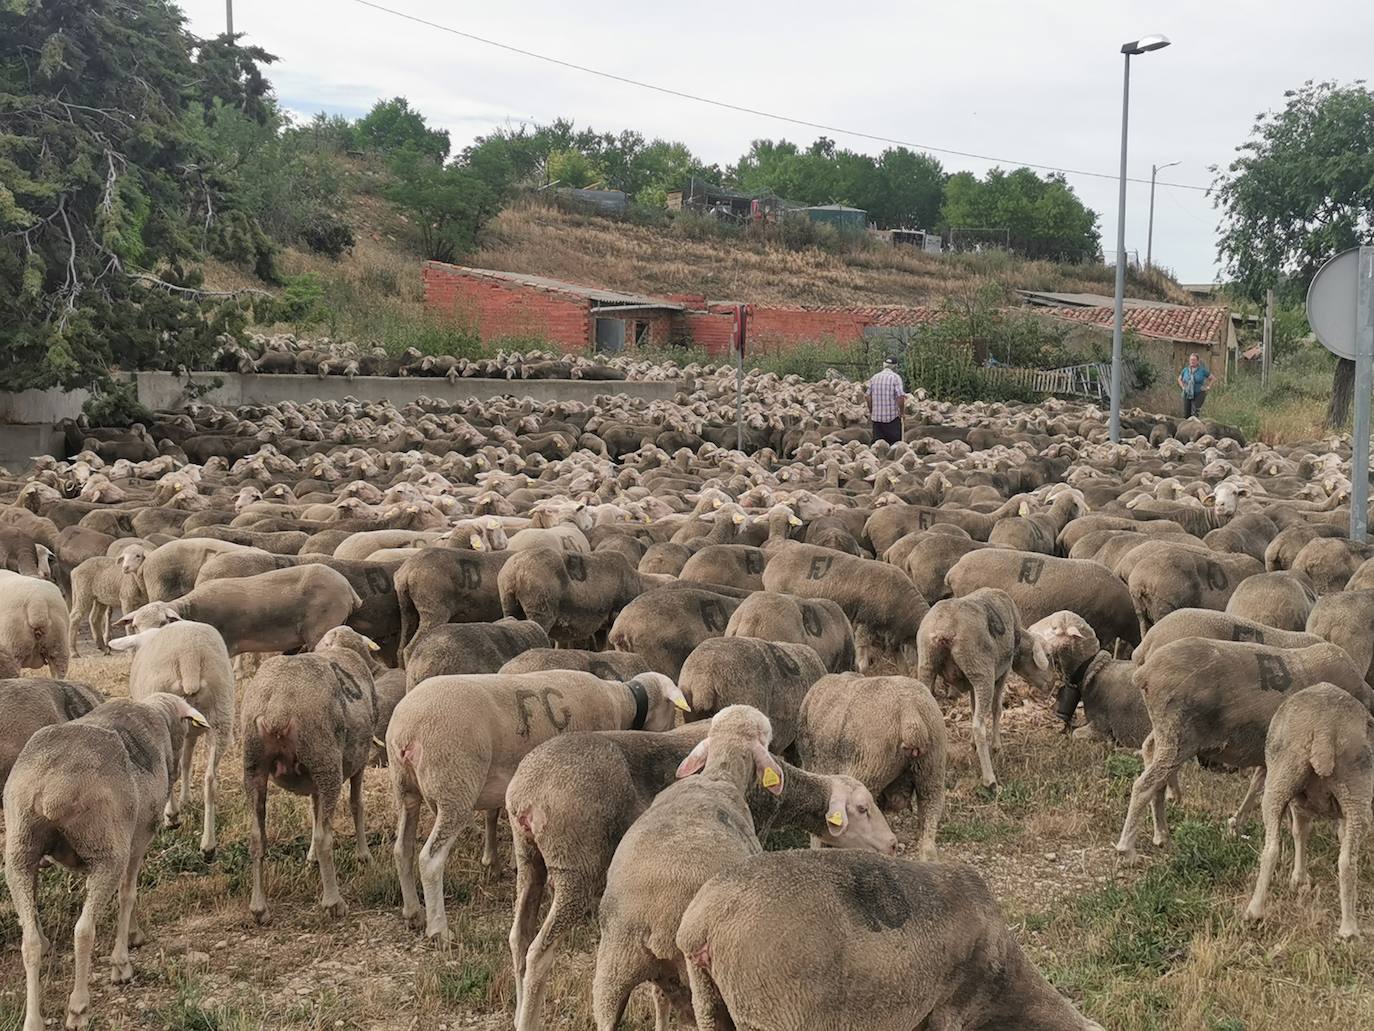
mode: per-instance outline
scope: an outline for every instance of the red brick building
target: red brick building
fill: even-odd
[[[430,310],[468,324],[484,339],[525,336],[538,337],[573,353],[595,348],[614,352],[630,344],[690,343],[712,354],[724,354],[730,347],[735,302],[710,301],[703,295],[672,295],[661,297],[627,294],[540,277],[431,262],[424,266],[425,303]],[[938,318],[935,308],[892,306],[826,307],[779,307],[750,304],[749,338],[752,349],[771,350],[822,339],[842,343],[860,342],[868,327],[920,325]]]

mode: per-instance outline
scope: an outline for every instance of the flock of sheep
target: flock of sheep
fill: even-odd
[[[482,864],[494,864],[504,810],[516,865],[511,932],[517,1031],[539,1028],[551,968],[574,927],[593,915],[600,929],[591,999],[598,1031],[617,1027],[635,986],[650,984],[660,1028],[679,1020],[703,1028],[1098,1028],[1046,982],[1021,950],[978,872],[936,857],[949,743],[943,710],[968,694],[979,776],[995,790],[1004,683],[1014,671],[1078,730],[1144,754],[1117,849],[1129,861],[1147,808],[1159,848],[1168,842],[1165,800],[1189,760],[1254,773],[1234,829],[1259,804],[1266,842],[1249,917],[1261,918],[1287,812],[1296,848],[1294,883],[1306,882],[1304,846],[1314,815],[1341,819],[1341,938],[1356,934],[1355,867],[1374,796],[1374,561],[1345,535],[1348,460],[1339,444],[1272,448],[1210,423],[1125,413],[1123,444],[1108,443],[1102,412],[1071,403],[953,405],[909,397],[903,444],[871,443],[861,384],[749,375],[745,453],[734,449],[733,373],[708,367],[670,403],[607,393],[591,404],[522,400],[304,403],[222,409],[198,403],[130,431],[81,427],[83,451],[0,483],[0,719],[7,885],[20,923],[29,1031],[43,1029],[39,868],[53,862],[87,873],[66,1026],[87,1025],[96,919],[117,898],[112,981],[131,978],[139,866],[162,820],[175,823],[190,802],[196,746],[204,741],[201,850],[214,857],[220,761],[237,737],[250,816],[251,915],[271,919],[264,875],[267,803],[277,790],[310,797],[323,910],[345,914],[333,858],[334,811],[347,781],[357,855],[368,854],[362,781],[369,764],[385,763],[393,789],[394,855],[405,921],[441,943],[449,937],[443,882],[448,854],[476,810],[486,817]],[[83,623],[97,650],[134,651],[126,698],[64,680]],[[814,849],[764,853],[761,840],[783,827],[809,834]],[[900,845],[883,814],[915,809],[916,838]]]

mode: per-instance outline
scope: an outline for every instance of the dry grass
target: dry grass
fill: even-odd
[[[923,305],[967,293],[980,282],[994,281],[1008,288],[1103,293],[1112,289],[1111,270],[1101,266],[1068,266],[1042,261],[1025,261],[1002,253],[933,256],[911,250],[875,247],[837,254],[818,249],[795,251],[742,238],[689,239],[667,227],[648,226],[570,212],[533,201],[519,202],[503,211],[484,234],[483,248],[468,260],[468,264],[507,271],[531,273],[623,290],[653,293],[704,293],[713,300],[736,299],[774,305]],[[1140,296],[1164,296],[1186,303],[1187,298],[1175,285],[1159,276],[1131,285]]]
[[[972,863],[984,873],[1041,970],[1107,1027],[1124,1031],[1207,1028],[1217,1031],[1374,1026],[1374,946],[1334,943],[1337,909],[1330,829],[1319,827],[1313,869],[1317,886],[1310,898],[1298,898],[1279,883],[1266,924],[1256,932],[1238,918],[1252,880],[1259,828],[1231,842],[1219,830],[1243,789],[1241,776],[1191,771],[1184,805],[1170,807],[1178,843],[1165,854],[1145,845],[1141,870],[1117,870],[1111,848],[1139,759],[1061,736],[1045,711],[1030,703],[1007,713],[1007,743],[997,763],[1004,787],[995,798],[980,789],[968,742],[966,709],[954,709],[949,805],[939,840],[943,857]],[[349,915],[336,923],[320,915],[318,872],[303,860],[308,846],[304,803],[273,788],[269,803],[268,891],[273,923],[259,929],[247,912],[247,828],[236,748],[224,761],[219,855],[207,865],[197,852],[199,806],[192,804],[180,829],[161,831],[144,867],[140,903],[151,942],[136,953],[136,981],[113,987],[99,959],[92,991],[100,1029],[166,1028],[181,1031],[234,1031],[255,1027],[392,1029],[509,1027],[513,993],[507,936],[513,882],[508,871],[486,876],[479,865],[480,833],[476,816],[451,857],[447,877],[448,906],[458,945],[442,953],[402,926],[390,849],[392,814],[386,770],[372,769],[367,776],[371,861],[354,860],[347,814],[339,808],[336,860]],[[43,873],[44,922],[57,947],[45,966],[47,1015],[61,1016],[71,977],[71,929],[80,905],[81,877],[59,871]],[[550,988],[550,1027],[589,1028],[595,926],[581,927]],[[0,895],[0,1031],[19,1028],[23,998],[17,927],[6,897]],[[124,693],[128,664],[124,659],[82,658],[71,673],[114,695]],[[646,1030],[652,1023],[645,993],[637,993],[626,1026]],[[1366,922],[1374,921],[1374,891],[1367,875],[1360,899]],[[112,912],[99,925],[101,954],[110,947]],[[893,824],[903,842],[913,841],[909,817]]]

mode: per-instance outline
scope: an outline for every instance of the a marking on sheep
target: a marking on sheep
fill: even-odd
[[[809,636],[819,638],[825,633],[819,616],[815,610],[808,606],[801,606],[801,616],[804,629]]]
[[[810,580],[819,580],[825,577],[828,573],[834,561],[833,557],[823,556],[819,556],[812,559],[810,565],[807,578]]]
[[[1022,561],[1018,576],[1018,582],[1033,585],[1037,583],[1044,569],[1044,560],[1039,558],[1028,558]]]
[[[700,615],[703,625],[709,630],[715,633],[723,633],[728,625],[728,617],[721,602],[714,599],[703,599],[700,603]]]
[[[577,582],[585,582],[587,578],[587,570],[585,561],[581,555],[576,553],[565,554],[565,564],[570,579]]]
[[[1237,624],[1232,627],[1232,640],[1238,642],[1264,644],[1265,636],[1261,628]]]
[[[473,561],[460,561],[457,574],[458,585],[465,589],[472,590],[482,587],[482,573],[479,565]]]
[[[1215,591],[1223,591],[1229,587],[1229,578],[1225,570],[1217,562],[1209,560],[1206,564],[1206,577],[1209,587]]]
[[[1260,653],[1256,655],[1256,660],[1260,687],[1264,690],[1275,691],[1281,693],[1287,692],[1292,685],[1292,675],[1285,662],[1279,656]]]
[[[911,904],[898,880],[890,871],[876,864],[854,864],[838,887],[839,900],[855,921],[875,933],[904,926],[913,914]]]
[[[126,727],[121,726],[114,729],[131,761],[140,769],[146,773],[150,773],[156,768],[156,758],[145,741],[141,740],[133,731]]]
[[[550,699],[562,700],[563,696],[562,692],[555,688],[520,689],[515,692],[514,697],[518,722],[517,733],[522,737],[529,737],[532,714],[527,704],[536,699],[542,704],[544,714],[550,724],[560,733],[569,725],[571,718],[571,711],[567,706],[563,706],[556,712]]]

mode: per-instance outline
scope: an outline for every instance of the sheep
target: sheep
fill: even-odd
[[[504,673],[528,673],[555,670],[572,670],[591,673],[603,680],[628,681],[643,673],[651,672],[652,668],[643,657],[631,652],[610,651],[600,652],[549,647],[529,649],[506,662],[497,672]]]
[[[243,545],[207,538],[171,541],[158,547],[145,558],[140,571],[149,602],[172,601],[191,591],[195,585],[198,572],[211,555],[243,549]]]
[[[569,731],[624,729],[666,730],[672,726],[675,708],[688,708],[682,692],[664,675],[648,672],[626,683],[604,681],[586,672],[558,672],[435,677],[416,686],[396,707],[385,739],[398,820],[394,855],[402,892],[402,919],[414,926],[423,914],[426,936],[446,941],[449,933],[442,886],[444,864],[468,813],[479,808],[487,813],[483,866],[495,862],[496,817],[510,779],[521,759],[540,742]],[[420,804],[427,800],[436,813],[434,828],[419,855],[424,898],[422,911],[415,887],[416,841]]]
[[[104,697],[86,685],[67,681],[20,677],[16,676],[0,678],[0,789],[4,785],[11,769],[27,741],[39,728],[79,718],[104,701]]]
[[[204,812],[201,850],[208,861],[216,852],[216,808],[219,763],[224,751],[232,743],[235,726],[235,682],[227,648],[218,631],[208,624],[190,621],[178,621],[112,642],[114,651],[136,649],[129,675],[129,695],[136,700],[161,691],[185,697],[206,718],[209,729],[191,728],[181,754],[180,795],[169,795],[165,816],[170,826],[178,826],[180,809],[188,803],[194,750],[201,736],[207,737],[207,753],[203,787]]]
[[[683,664],[678,682],[692,710],[691,720],[707,719],[727,706],[735,704],[751,705],[768,717],[773,729],[772,750],[780,754],[791,754],[796,737],[799,708],[807,692],[827,671],[817,654],[805,644],[783,644],[747,637],[722,637],[705,640],[694,649]]]
[[[1132,661],[1137,665],[1143,663],[1153,651],[1181,638],[1201,638],[1263,644],[1285,649],[1303,648],[1323,642],[1323,638],[1314,633],[1281,630],[1230,614],[1208,609],[1184,608],[1170,613],[1152,627],[1132,654]]]
[[[856,656],[860,671],[870,670],[881,657],[910,668],[915,666],[918,628],[929,606],[902,571],[876,560],[863,559],[815,546],[791,542],[777,552],[764,570],[764,588],[770,592],[787,593],[806,598],[827,598],[839,604],[854,628]]]
[[[1259,767],[1244,801],[1227,825],[1234,831],[1239,828],[1263,784],[1264,738],[1270,719],[1285,695],[1315,683],[1330,682],[1347,691],[1374,712],[1374,695],[1347,653],[1333,644],[1320,644],[1303,649],[1285,650],[1263,645],[1185,638],[1155,650],[1133,675],[1134,686],[1143,694],[1151,722],[1154,755],[1133,785],[1129,806],[1116,848],[1124,863],[1136,860],[1135,841],[1146,803],[1152,806],[1157,847],[1168,842],[1168,830],[1162,790],[1166,779],[1192,757],[1242,768]]]
[[[855,668],[854,634],[847,616],[837,603],[828,599],[805,599],[783,594],[760,591],[743,600],[731,616],[725,631],[725,637],[753,637],[780,643],[805,644],[815,651],[830,673],[849,672]]]
[[[1266,838],[1254,892],[1244,917],[1251,922],[1264,917],[1266,898],[1279,855],[1281,826],[1285,811],[1291,812],[1294,849],[1292,884],[1297,889],[1311,886],[1306,866],[1306,844],[1314,815],[1334,816],[1339,826],[1340,850],[1338,864],[1341,919],[1336,938],[1346,940],[1359,936],[1356,909],[1359,853],[1372,821],[1371,800],[1374,796],[1374,718],[1361,703],[1337,686],[1324,683],[1307,687],[1286,697],[1274,713],[1265,741],[1265,768],[1267,772],[1261,806]]]
[[[1346,535],[1343,528],[1325,524],[1296,523],[1288,526],[1279,531],[1267,545],[1263,556],[1266,570],[1271,571],[1291,568],[1293,562],[1304,546],[1312,540],[1323,537],[1340,537]]]
[[[593,639],[631,601],[655,585],[658,579],[636,571],[622,555],[610,551],[588,554],[556,552],[545,547],[515,552],[497,576],[503,615],[537,621],[556,643],[574,646]]]
[[[69,619],[69,636],[73,656],[78,654],[77,642],[79,624],[83,618],[88,620],[94,642],[99,651],[109,653],[110,612],[116,608],[122,613],[133,611],[147,602],[142,579],[137,572],[147,554],[141,547],[135,546],[125,550],[119,558],[99,556],[88,559],[72,571],[72,604]]]
[[[240,721],[245,791],[253,818],[250,827],[251,896],[248,909],[258,924],[266,924],[271,917],[264,888],[263,863],[266,845],[266,808],[269,779],[291,794],[310,796],[312,817],[311,852],[319,867],[322,884],[321,908],[331,917],[342,918],[348,909],[339,892],[333,858],[333,816],[344,780],[349,782],[351,811],[355,829],[355,852],[359,859],[368,859],[363,794],[363,774],[370,755],[377,721],[377,703],[368,655],[376,644],[347,628],[337,626],[319,637],[314,652],[274,657],[265,661],[243,692]]]
[[[984,549],[964,555],[945,577],[954,597],[962,597],[982,587],[995,587],[1007,592],[1027,625],[1058,611],[1068,610],[1078,613],[1092,626],[1104,648],[1112,650],[1118,640],[1134,645],[1139,643],[1140,629],[1127,586],[1110,571],[1095,561],[1070,559],[997,549]]]
[[[849,1027],[893,1031],[922,1028],[1040,1031],[1103,1031],[1100,1025],[1085,1018],[1045,980],[1012,937],[998,903],[977,871],[965,864],[908,862],[859,852],[797,851],[754,855],[709,879],[687,906],[675,937],[676,950],[686,958],[693,1005],[703,1027],[731,1026],[786,1031],[838,1031]],[[716,1010],[727,1011],[730,1025],[712,1018]]]
[[[1086,503],[1081,492],[1070,488],[1058,495],[1045,512],[1033,513],[1029,503],[1021,502],[1014,515],[1008,515],[998,520],[987,537],[989,544],[1012,549],[1054,555],[1057,537],[1071,519],[1086,513]]]
[[[1248,577],[1238,585],[1228,601],[1225,610],[1227,614],[1281,630],[1296,632],[1302,631],[1318,597],[1306,575],[1291,571],[1258,572]]]
[[[1224,610],[1231,596],[1244,579],[1263,572],[1262,562],[1247,555],[1218,553],[1151,541],[1137,549],[1122,561],[1136,560],[1125,579],[1140,626],[1139,632],[1142,637],[1157,622],[1170,612],[1180,608],[1210,608]]]
[[[916,679],[933,691],[938,678],[949,688],[968,691],[972,700],[972,734],[984,787],[995,788],[997,783],[991,760],[991,751],[1001,749],[1001,715],[1005,677],[1013,670],[1033,685],[1042,688],[1049,683],[1049,660],[1039,636],[1025,633],[1017,607],[1006,592],[993,588],[983,588],[961,597],[937,601],[921,624],[918,640],[919,665]]]
[[[819,772],[852,776],[864,784],[880,802],[885,813],[916,806],[917,854],[924,859],[934,859],[936,833],[944,806],[947,739],[942,713],[928,689],[916,679],[896,676],[868,677],[850,673],[826,675],[815,683],[803,701],[799,715],[798,751],[804,768]]]
[[[36,668],[46,664],[52,678],[65,679],[69,661],[69,614],[60,589],[51,581],[0,570],[0,653],[6,654],[21,668]]]
[[[1345,590],[1319,598],[1309,616],[1305,628],[1306,632],[1343,648],[1354,660],[1357,667],[1365,673],[1367,681],[1374,683],[1374,639],[1369,629],[1374,623],[1374,589]]]
[[[42,932],[37,909],[38,870],[45,857],[71,869],[87,872],[86,898],[74,930],[75,974],[66,1017],[67,1028],[82,1028],[91,1020],[89,983],[97,917],[117,890],[118,915],[111,957],[113,983],[125,983],[133,978],[128,945],[144,941],[134,917],[139,870],[176,777],[185,721],[203,729],[205,719],[181,697],[160,692],[137,702],[122,698],[99,705],[80,718],[39,728],[20,752],[4,788],[3,806],[6,817],[5,877],[21,932],[27,992],[25,1030],[41,1031],[42,958],[49,945]]]
[[[875,553],[881,554],[906,533],[920,529],[927,529],[938,523],[952,524],[967,532],[973,539],[986,542],[998,521],[1019,511],[1023,505],[1036,502],[1028,495],[1015,495],[991,513],[985,513],[953,508],[937,508],[921,505],[889,505],[877,509],[864,525],[863,538],[872,544]]]
[[[946,534],[938,534],[928,531],[928,536],[914,545],[907,555],[906,561],[899,567],[904,570],[925,599],[930,603],[949,597],[951,592],[947,582],[947,574],[966,554],[993,546],[985,543]]]
[[[607,635],[607,642],[613,649],[638,654],[656,670],[676,679],[683,668],[683,664],[698,645],[711,638],[722,636],[732,615],[741,604],[740,600],[712,590],[685,586],[664,587],[646,592],[633,600],[617,615]]]
[[[680,579],[706,584],[716,584],[756,591],[762,591],[762,574],[770,556],[763,549],[743,544],[713,544],[702,548],[691,556],[681,569]]]
[[[536,622],[504,619],[494,623],[467,623],[438,626],[416,636],[407,652],[405,665],[407,690],[413,689],[416,684],[433,676],[488,673],[496,673],[507,661],[532,648],[549,647],[549,639],[543,628]]]
[[[593,912],[593,901],[601,892],[616,845],[658,792],[672,784],[678,766],[709,732],[709,722],[698,722],[664,733],[612,731],[559,736],[537,747],[522,761],[505,792],[517,869],[516,903],[510,938],[517,988],[516,1031],[538,1029],[543,994],[556,947],[567,935],[573,922]],[[867,841],[889,852],[895,839],[884,837],[885,820],[868,790],[852,777],[813,774],[781,761],[784,790],[779,797],[753,786],[746,797],[757,828],[797,827],[813,835],[813,841],[842,847]],[[536,936],[535,923],[546,888],[553,891],[553,902]]]
[[[772,728],[764,715],[747,706],[729,706],[714,716],[708,734],[678,766],[679,781],[663,791],[622,836],[607,871],[606,887],[598,909],[600,935],[593,986],[593,1013],[598,1031],[613,1031],[619,1024],[633,988],[648,980],[655,985],[656,1026],[667,1027],[669,1005],[684,1014],[691,1011],[678,977],[680,958],[674,940],[681,916],[693,893],[716,872],[762,851],[745,795],[756,774],[761,785],[779,796],[785,788],[785,773],[768,751]]]
[[[1364,562],[1371,557],[1371,550],[1368,545],[1351,541],[1341,537],[1316,537],[1301,548],[1293,559],[1290,568],[1295,572],[1307,577],[1318,595],[1324,595],[1336,593],[1344,589],[1348,582]]]
[[[116,625],[131,626],[137,633],[178,619],[209,623],[222,635],[231,656],[246,652],[285,652],[314,646],[328,629],[344,623],[363,602],[344,575],[315,562],[240,578],[208,581],[172,602],[151,602],[122,617]]]

